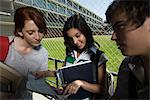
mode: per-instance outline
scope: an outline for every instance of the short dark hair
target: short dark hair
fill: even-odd
[[[68,37],[67,32],[69,29],[74,28],[75,28],[81,31],[81,33],[85,36],[86,40],[86,45],[84,49],[88,48],[94,44],[94,40],[92,36],[92,32],[90,28],[82,16],[78,14],[76,14],[74,15],[67,19],[67,20],[64,25],[63,31],[64,39],[64,43],[67,48],[69,49],[73,48],[72,49],[78,50],[78,48],[73,44],[73,40]]]
[[[113,16],[119,16],[115,14],[117,13],[115,12],[125,13],[128,18],[129,21],[132,21],[133,24],[137,24],[137,26],[141,26],[144,22],[146,19],[146,18],[150,16],[150,1],[148,0],[114,0],[111,5],[110,5],[106,11],[106,19],[108,23],[112,23],[111,22]]]
[[[18,33],[19,32],[21,32],[23,27],[24,27],[25,21],[26,20],[33,20],[35,24],[36,24],[39,29],[39,31],[43,32],[43,34],[45,34],[47,29],[46,26],[46,22],[45,22],[43,13],[39,11],[35,8],[34,7],[26,6],[27,7],[22,7],[17,9],[15,12],[14,16],[15,28],[14,34],[15,36],[19,36],[20,37]]]

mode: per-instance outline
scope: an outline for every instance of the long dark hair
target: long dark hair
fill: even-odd
[[[100,45],[96,42],[94,40],[92,35],[92,31],[82,16],[78,14],[76,14],[74,15],[70,17],[69,17],[65,23],[63,30],[64,42],[65,45],[68,50],[74,50],[72,49],[77,50],[78,50],[77,46],[74,44],[73,40],[68,37],[67,32],[69,29],[73,28],[77,29],[85,36],[86,40],[86,44],[83,50],[84,50],[91,47],[93,44],[94,46],[94,41],[98,46]]]

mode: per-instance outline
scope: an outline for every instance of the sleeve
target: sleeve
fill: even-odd
[[[107,56],[103,53],[99,56],[98,66],[99,66],[107,62],[108,60]]]
[[[42,56],[43,54],[43,59],[40,60],[42,60],[41,63],[40,71],[48,70],[48,53],[46,49],[44,47],[43,50],[44,48],[43,52]],[[41,58],[42,58],[42,57],[41,56]]]

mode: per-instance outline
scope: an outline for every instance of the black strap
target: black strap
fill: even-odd
[[[129,96],[131,98],[137,98],[137,92],[136,88],[137,82],[136,78],[132,72],[130,70],[129,77],[128,87],[129,85],[128,89],[129,88],[128,90]]]
[[[98,81],[98,75],[97,77],[98,71],[97,69],[100,56],[103,52],[97,49],[96,51],[96,55],[94,52],[91,54],[91,60],[93,63],[93,81],[96,82]]]
[[[13,40],[9,42],[9,46],[10,45],[14,42],[14,37]]]

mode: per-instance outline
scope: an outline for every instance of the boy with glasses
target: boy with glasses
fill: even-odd
[[[107,22],[111,24],[113,28],[114,31],[111,39],[116,42],[123,55],[127,56],[123,61],[120,66],[118,74],[118,77],[116,90],[112,99],[149,99],[149,70],[150,64],[149,66],[150,56],[150,11],[149,13],[150,7],[150,1],[148,0],[116,0],[112,2],[112,3],[108,8],[106,12],[106,16]]]

